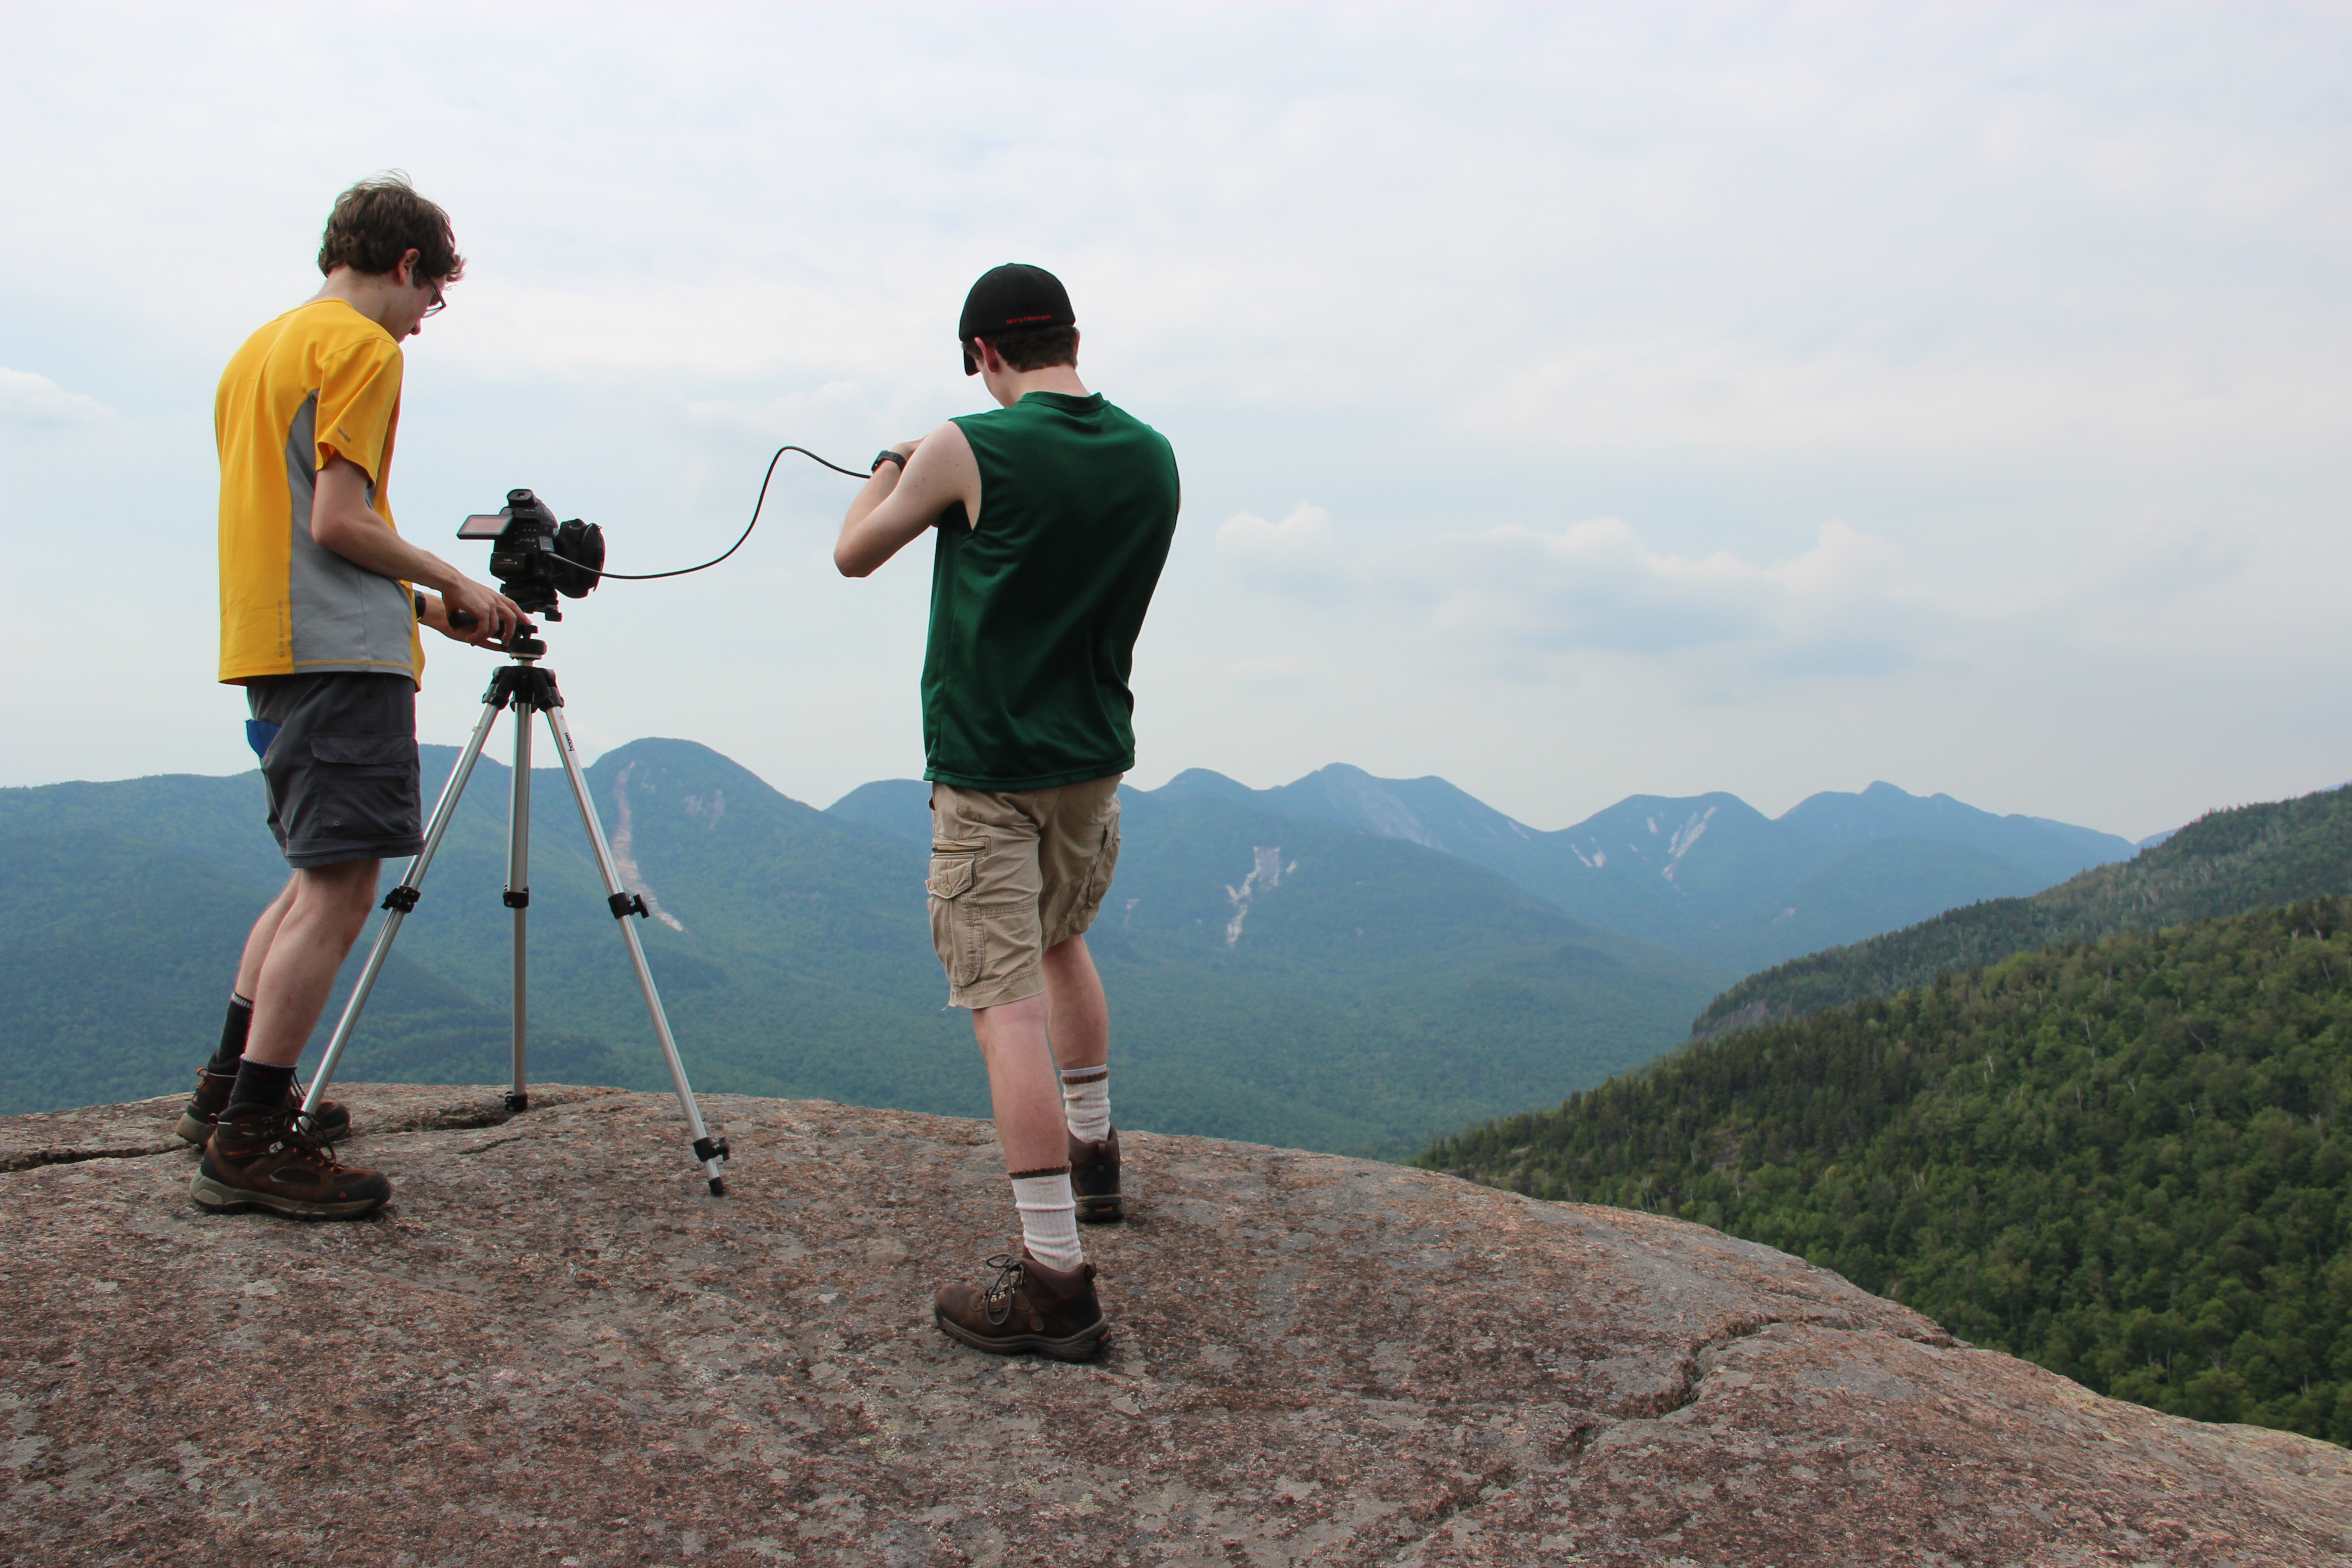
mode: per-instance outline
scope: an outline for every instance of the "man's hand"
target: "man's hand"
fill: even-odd
[[[424,595],[423,623],[455,641],[478,646],[505,642],[514,635],[526,635],[536,629],[513,602],[488,588],[460,577],[461,592],[452,592],[442,596]],[[451,610],[472,618],[465,626],[452,625]]]
[[[845,576],[866,577],[934,524],[941,513],[961,502],[970,519],[980,517],[981,482],[977,462],[961,428],[950,421],[927,437],[903,442],[891,448],[909,455],[902,474],[900,465],[882,461],[849,508],[835,553],[835,564]]]

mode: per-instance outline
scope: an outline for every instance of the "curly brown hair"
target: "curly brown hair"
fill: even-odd
[[[342,265],[364,275],[381,275],[394,272],[407,249],[419,251],[415,278],[446,285],[462,277],[465,259],[456,252],[450,220],[443,209],[416,193],[406,174],[395,170],[357,183],[336,199],[324,232],[317,264],[323,275]]]

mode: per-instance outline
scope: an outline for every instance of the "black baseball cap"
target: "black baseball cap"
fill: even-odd
[[[966,375],[976,374],[981,367],[968,346],[973,338],[991,338],[1003,332],[1052,325],[1075,326],[1075,314],[1064,284],[1050,272],[1033,265],[1008,263],[991,269],[981,277],[968,294],[959,323],[958,336],[964,348],[963,366]]]

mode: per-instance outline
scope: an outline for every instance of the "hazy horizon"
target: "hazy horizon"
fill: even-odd
[[[872,784],[919,781],[919,772],[884,775],[858,783],[828,798],[817,799],[794,795],[743,761],[727,752],[724,748],[684,735],[645,735],[624,740],[607,750],[648,741],[681,742],[707,747],[749,771],[771,788],[791,799],[821,811],[829,811],[848,796]],[[37,789],[68,784],[101,784],[147,777],[190,776],[219,778],[235,777],[257,771],[257,765],[248,757],[242,767],[231,767],[226,772],[179,769],[101,778],[81,777],[47,781],[41,784],[0,785],[0,791],[14,789]],[[1357,765],[1337,758],[1294,776],[1278,778],[1261,783],[1235,777],[1220,770],[1189,766],[1175,768],[1165,777],[1149,784],[1139,782],[1139,775],[1130,774],[1126,778],[1129,785],[1150,794],[1188,773],[1205,771],[1218,773],[1254,791],[1265,791],[1296,783],[1328,767]],[[483,762],[504,767],[511,763],[511,720],[502,717],[482,755]],[[1873,780],[1851,787],[1829,786],[1811,793],[1780,810],[1762,813],[1777,821],[1808,799],[1822,795],[1858,795],[1885,781]],[[1717,793],[1738,795],[1736,791],[1698,791],[1688,796],[1662,797],[1657,792],[1635,790],[1605,804],[1599,810],[1606,810],[1633,797],[1693,799]],[[1459,788],[1459,784],[1438,773],[1404,776],[1371,775],[1384,783],[1407,783],[1433,777]],[[561,763],[549,760],[542,746],[535,752],[533,773],[560,773]],[[1588,813],[1585,817],[1551,825],[1521,822],[1523,826],[1548,832],[1574,826],[1597,813]],[[424,736],[421,743],[460,749],[466,738],[461,736],[452,741]],[[2114,832],[2093,822],[2069,822],[2069,826],[2092,828],[2101,832]],[[2059,820],[2047,814],[2026,811],[2016,815],[2043,820]],[[1917,799],[1950,792],[1905,790]],[[2229,801],[2207,809],[2220,809],[2255,803]],[[585,756],[583,763],[593,766],[598,756]],[[2187,824],[2186,820],[2171,828],[2154,830],[2161,835]],[[1471,791],[1465,791],[1484,805],[1493,805]],[[1960,805],[1974,807],[1976,803],[1961,800]],[[2131,837],[2116,833],[2118,837]]]

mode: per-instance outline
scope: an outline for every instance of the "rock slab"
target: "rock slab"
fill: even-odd
[[[1087,1235],[1117,1329],[1106,1357],[1085,1367],[988,1357],[944,1341],[928,1321],[931,1291],[1003,1246],[1010,1205],[986,1124],[815,1102],[710,1097],[705,1110],[735,1147],[727,1198],[704,1194],[672,1100],[600,1089],[542,1089],[511,1119],[489,1089],[346,1086],[362,1131],[351,1157],[393,1174],[396,1204],[369,1222],[319,1225],[200,1212],[185,1197],[194,1157],[169,1136],[176,1100],[1,1121],[0,1555],[22,1563],[666,1564],[2312,1564],[2352,1561],[2352,1454],[2289,1434],[2190,1423],[2105,1399],[2021,1361],[1958,1344],[1922,1317],[1772,1250],[1656,1215],[1528,1200],[1430,1173],[1182,1136],[1125,1135],[1135,1218]]]

